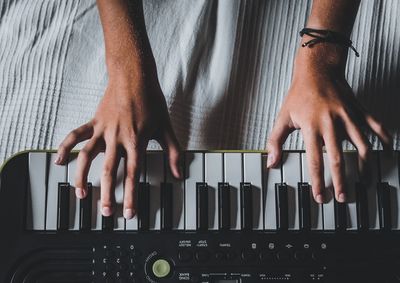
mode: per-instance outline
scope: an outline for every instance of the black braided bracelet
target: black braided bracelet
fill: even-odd
[[[322,30],[310,28],[303,28],[300,32],[301,37],[306,34],[307,35],[311,37],[313,37],[314,38],[302,44],[302,47],[311,46],[318,43],[322,42],[326,42],[338,44],[350,48],[354,51],[356,56],[359,57],[359,54],[352,44],[352,41],[344,35],[340,33],[334,31],[328,30]]]

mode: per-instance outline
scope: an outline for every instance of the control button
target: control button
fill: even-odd
[[[158,278],[162,278],[168,276],[171,270],[171,266],[170,266],[169,262],[163,259],[158,259],[153,263],[152,270],[154,275]]]
[[[226,254],[226,258],[227,260],[231,260],[235,259],[236,255],[234,251],[228,251]]]
[[[224,252],[220,251],[219,251],[217,252],[216,252],[215,256],[216,260],[222,260],[226,259],[226,256]]]
[[[206,250],[200,249],[202,250],[198,250],[195,255],[196,259],[201,262],[207,261],[209,258],[209,254],[207,250]]]
[[[122,249],[118,249],[117,252],[117,256],[120,257],[124,257],[128,256],[128,252],[127,251]]]
[[[254,250],[243,250],[241,256],[244,261],[253,261],[255,260],[257,256]]]
[[[113,271],[115,268],[116,267],[112,264],[108,263],[106,264],[105,265],[105,271],[110,272],[108,271]]]
[[[290,260],[290,256],[291,257],[289,252],[285,251],[281,251],[276,254],[278,255],[276,255],[278,260],[282,262],[285,262]]]
[[[193,255],[191,251],[189,250],[183,249],[178,252],[178,260],[182,262],[187,262],[191,260],[192,260]]]
[[[294,256],[297,261],[308,261],[310,258],[310,254],[306,251],[296,251]]]
[[[119,270],[124,271],[128,269],[128,265],[124,263],[120,263],[118,266]]]
[[[261,261],[266,262],[272,262],[274,259],[274,253],[270,251],[266,251],[268,250],[260,252],[259,257]]]

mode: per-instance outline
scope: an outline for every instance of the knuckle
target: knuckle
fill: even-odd
[[[332,167],[333,168],[337,169],[341,167],[342,163],[342,158],[340,154],[333,154],[330,159],[330,163]]]
[[[109,179],[113,177],[113,175],[114,169],[112,165],[106,164],[105,164],[102,171],[102,177],[106,179]]]

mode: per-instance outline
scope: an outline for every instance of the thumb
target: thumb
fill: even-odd
[[[288,115],[280,113],[278,117],[274,127],[268,140],[267,147],[268,155],[267,164],[267,168],[271,168],[277,166],[281,159],[282,153],[282,146],[285,141],[290,133],[295,129],[290,126],[290,119]]]

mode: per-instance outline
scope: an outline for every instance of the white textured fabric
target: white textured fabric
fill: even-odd
[[[262,149],[290,84],[293,59],[299,44],[298,32],[304,25],[312,4],[312,0],[163,0],[144,0],[146,24],[152,48],[156,59],[161,85],[166,97],[174,127],[183,148],[198,149]],[[68,132],[91,118],[108,82],[104,59],[104,42],[95,0],[0,0],[0,162],[12,154],[23,149],[55,148]],[[355,25],[352,38],[361,57],[357,59],[351,51],[348,60],[347,76],[358,97],[373,112],[380,116],[395,133],[395,147],[399,150],[400,104],[400,2],[396,0],[362,1]],[[301,136],[298,132],[290,136],[285,146],[294,149],[303,147]],[[371,137],[374,147],[380,146],[377,140]]]

